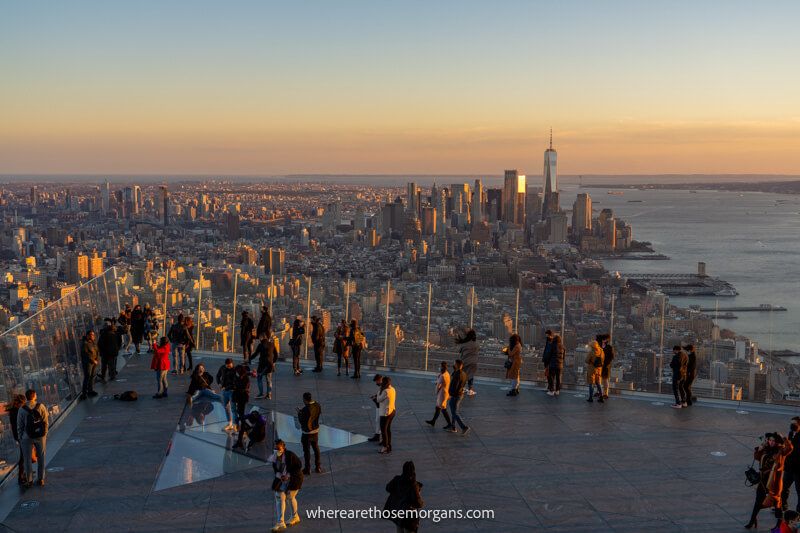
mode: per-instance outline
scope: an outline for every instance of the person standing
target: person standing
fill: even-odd
[[[673,357],[670,363],[670,367],[673,371],[672,380],[672,386],[675,402],[671,407],[678,409],[689,406],[683,396],[683,383],[686,378],[688,362],[688,357],[679,344],[673,347]]]
[[[560,393],[562,375],[565,355],[565,351],[562,340],[560,335],[552,335],[552,338],[548,341],[550,349],[546,346],[547,351],[544,357],[544,363],[547,370],[548,390],[547,394],[551,396],[558,397]]]
[[[792,445],[792,451],[786,458],[784,466],[783,482],[783,486],[781,494],[781,508],[785,512],[788,508],[789,495],[793,484],[797,495],[797,501],[795,509],[800,514],[800,417],[793,417],[791,421],[790,428],[787,438]]]
[[[217,383],[219,384],[221,392],[222,402],[226,412],[227,424],[222,431],[231,431],[235,429],[232,419],[232,407],[231,405],[236,378],[236,370],[234,366],[232,358],[226,358],[225,362],[219,369],[216,376]]]
[[[255,397],[258,399],[264,398],[271,399],[272,385],[272,379],[275,366],[279,353],[279,345],[278,340],[271,331],[268,331],[260,337],[260,342],[253,354],[253,359],[257,359],[257,382],[259,394]],[[263,382],[266,378],[267,390],[266,394],[264,393]]]
[[[607,400],[610,389],[610,369],[615,356],[615,350],[611,343],[611,338],[610,334],[604,334],[602,346],[604,353],[603,366],[601,372],[601,381],[603,388],[603,398]]]
[[[506,396],[518,396],[519,394],[522,360],[521,352],[523,347],[519,334],[512,334],[509,339],[509,346],[504,350],[507,355],[507,359],[505,363],[506,373],[506,379],[511,379],[511,388]]]
[[[136,304],[131,313],[130,329],[132,341],[134,345],[136,354],[140,354],[140,344],[142,343],[144,332],[144,328],[145,316],[140,304]]]
[[[95,340],[95,334],[93,330],[89,330],[84,336],[81,349],[81,361],[83,373],[84,374],[82,388],[81,398],[94,397],[98,395],[94,390],[94,380],[99,358],[99,352]]]
[[[398,511],[403,512],[403,517],[390,519],[396,524],[398,533],[414,533],[418,531],[419,525],[419,516],[405,516],[407,511],[421,508],[425,505],[421,495],[422,484],[416,480],[415,467],[413,461],[406,461],[403,466],[402,474],[394,477],[386,486],[386,490],[389,494],[384,506],[384,511]]]
[[[319,418],[321,414],[321,406],[312,397],[310,392],[303,393],[303,400],[304,406],[298,409],[297,417],[302,432],[301,441],[304,457],[304,466],[303,475],[310,475],[310,450],[314,451],[315,473],[324,473],[321,464],[321,456],[318,442],[319,432]]]
[[[377,396],[376,401],[379,407],[381,416],[380,420],[381,436],[381,443],[382,447],[379,453],[384,454],[390,454],[392,450],[392,441],[391,426],[396,414],[396,392],[394,388],[391,384],[391,378],[387,376],[382,377],[381,389]]]
[[[373,376],[373,381],[379,390],[369,398],[375,403],[375,409],[374,432],[373,436],[368,439],[369,442],[381,442],[380,424],[381,410],[376,398],[380,392],[383,378],[379,373]]]
[[[366,348],[366,339],[363,333],[359,327],[357,321],[353,318],[350,325],[350,330],[348,338],[348,343],[352,352],[353,359],[354,373],[351,379],[360,379],[361,355],[364,348]]]
[[[467,376],[467,381],[466,394],[473,397],[476,393],[473,385],[474,377],[477,372],[479,355],[476,333],[474,329],[470,329],[465,332],[463,337],[456,337],[456,343],[460,345],[459,348],[460,359],[464,362],[464,371]]]
[[[587,376],[587,382],[589,390],[589,396],[587,400],[590,403],[594,401],[594,387],[596,386],[599,392],[598,403],[604,403],[602,384],[602,372],[604,356],[604,352],[601,343],[603,339],[603,335],[597,335],[595,340],[591,342],[585,360]]]
[[[547,392],[549,396],[552,391],[551,382],[549,365],[552,358],[553,345],[554,333],[549,329],[545,331],[545,344],[542,351],[542,359],[545,372],[545,377],[548,382],[548,387]]]
[[[33,483],[32,458],[34,448],[37,456],[37,485],[41,486],[45,485],[46,459],[46,440],[49,427],[49,414],[45,406],[37,401],[37,394],[35,390],[30,389],[25,392],[27,403],[18,410],[17,417],[17,427],[22,436],[20,441],[25,460],[25,484],[30,487]]]
[[[151,364],[151,369],[155,371],[158,385],[157,392],[152,398],[159,399],[168,397],[168,386],[167,377],[170,365],[170,346],[166,337],[162,337],[157,345],[154,343],[152,347],[153,353]]]
[[[298,316],[294,321],[291,331],[291,339],[289,342],[292,352],[292,362],[294,375],[298,376],[303,373],[302,369],[300,367],[300,348],[303,342],[303,338],[305,334],[305,328],[302,321]]]
[[[460,415],[460,408],[464,395],[464,390],[467,380],[466,374],[463,370],[463,362],[457,358],[454,363],[453,371],[450,378],[450,383],[448,391],[450,412],[451,416],[451,423],[443,428],[444,430],[456,433],[459,431],[455,428],[455,424],[459,425],[464,436],[470,431],[470,427],[465,424]]]
[[[188,336],[185,327],[183,314],[178,314],[175,318],[173,323],[167,335],[169,341],[171,346],[171,350],[173,361],[173,365],[172,374],[183,374],[185,363],[185,347],[188,341]]]
[[[272,318],[269,312],[268,307],[262,305],[261,310],[261,315],[258,323],[256,329],[256,336],[260,339],[262,335],[266,335],[272,331]]]
[[[130,353],[131,340],[130,329],[130,317],[132,312],[129,304],[126,304],[125,309],[121,311],[117,321],[121,338],[121,346],[124,351]]]
[[[312,328],[311,337],[315,359],[315,367],[312,372],[322,372],[325,348],[326,346],[325,329],[318,316],[311,316],[311,322]]]
[[[245,365],[249,363],[252,353],[252,347],[256,331],[254,322],[247,311],[243,311],[241,316],[240,329],[240,338]]]
[[[685,352],[687,356],[686,376],[683,382],[683,392],[682,396],[686,403],[686,406],[693,406],[693,398],[692,387],[697,375],[697,356],[693,344],[690,344],[685,347]]]
[[[784,467],[786,457],[790,455],[793,449],[792,443],[778,433],[766,433],[764,442],[754,450],[754,460],[759,462],[760,481],[757,485],[755,500],[750,520],[745,528],[749,529],[757,527],[757,517],[760,510],[764,508],[773,508],[780,519],[780,510],[782,506],[781,498]]]
[[[274,442],[274,453],[267,459],[272,465],[275,476],[272,483],[272,489],[275,494],[275,515],[276,525],[271,529],[272,533],[278,533],[286,530],[287,524],[284,520],[287,498],[291,507],[292,518],[288,522],[288,526],[294,526],[300,522],[296,497],[302,486],[303,482],[302,463],[297,455],[286,449],[285,442],[279,439]]]
[[[101,366],[98,378],[101,382],[105,382],[106,374],[112,382],[116,377],[117,373],[116,366],[118,354],[121,346],[119,341],[119,337],[111,319],[105,319],[105,325],[99,334],[97,342]]]
[[[187,372],[191,372],[193,368],[193,359],[192,354],[194,347],[196,347],[194,331],[194,322],[192,316],[187,316],[184,325],[187,336],[187,342],[185,348],[185,356],[186,362],[184,370]]]
[[[243,364],[235,366],[235,375],[231,399],[234,409],[234,425],[236,430],[239,431],[239,438],[241,441],[242,431],[241,422],[245,414],[247,403],[249,402],[250,384],[248,367]]]
[[[334,334],[334,343],[333,350],[337,355],[337,376],[341,375],[342,362],[344,362],[346,376],[349,376],[349,365],[350,347],[347,339],[349,336],[349,329],[345,320],[342,319]]]
[[[435,390],[435,411],[433,419],[424,421],[433,428],[441,412],[446,422],[446,426],[453,426],[452,422],[447,411],[447,405],[449,398],[450,375],[447,369],[447,363],[443,360],[440,365],[440,372],[436,379]]]
[[[18,472],[18,484],[22,485],[26,483],[27,479],[25,467],[25,458],[21,443],[22,433],[23,428],[18,427],[18,417],[19,411],[26,403],[28,398],[23,394],[15,394],[11,401],[4,406],[8,415],[13,437],[18,449],[18,453],[19,457],[17,466]]]

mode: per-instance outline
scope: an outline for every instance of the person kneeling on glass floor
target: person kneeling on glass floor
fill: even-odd
[[[287,526],[294,526],[300,522],[296,497],[303,484],[302,462],[296,454],[286,449],[285,443],[280,439],[275,441],[274,452],[267,461],[272,464],[275,475],[272,484],[272,489],[275,494],[275,511],[276,525],[270,530],[274,533],[286,530],[287,524],[284,519],[287,498],[291,507],[292,516]]]

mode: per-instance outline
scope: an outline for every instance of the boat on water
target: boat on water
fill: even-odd
[[[618,196],[622,196],[624,195],[624,191],[607,191],[607,194],[610,195]]]
[[[640,203],[645,202],[642,200],[628,200],[628,203]]]

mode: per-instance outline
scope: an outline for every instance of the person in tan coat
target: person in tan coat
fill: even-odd
[[[435,424],[440,414],[442,414],[448,426],[453,426],[452,422],[447,410],[447,404],[450,396],[448,391],[450,384],[450,375],[447,369],[447,363],[442,360],[440,367],[440,372],[436,380],[435,391],[436,403],[434,417],[430,420],[426,420],[426,423],[433,427]]]
[[[745,528],[749,529],[757,527],[757,515],[762,508],[773,508],[780,524],[782,515],[781,508],[781,497],[784,466],[786,457],[792,452],[793,448],[791,441],[778,433],[766,433],[764,442],[754,450],[754,459],[760,463],[760,480],[757,486],[755,501],[750,520]]]
[[[520,336],[517,333],[510,336],[508,347],[503,350],[507,355],[508,359],[505,363],[506,371],[506,378],[511,380],[512,387],[507,396],[515,396],[519,395],[520,380],[522,360],[521,352],[523,347]]]
[[[600,395],[598,402],[604,404],[602,385],[602,372],[604,357],[604,352],[601,344],[603,336],[598,334],[596,339],[589,344],[589,350],[585,359],[587,375],[587,382],[589,389],[589,393],[588,402],[593,402],[594,386],[596,385]]]

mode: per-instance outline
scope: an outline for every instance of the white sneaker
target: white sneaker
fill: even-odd
[[[271,530],[272,533],[276,533],[278,532],[285,531],[287,528],[286,524],[282,522],[273,527]]]
[[[547,391],[546,395],[547,394],[549,396],[554,396],[556,393],[552,391]]]
[[[290,521],[288,524],[288,526],[293,526],[301,522],[300,521],[299,515],[295,515]]]
[[[473,390],[471,389],[466,393],[470,396],[475,396],[476,394],[477,393]]]
[[[689,405],[685,402],[682,403],[682,408],[687,408],[688,406]]]
[[[680,409],[682,408],[682,404],[679,404],[675,403],[677,404],[672,404],[671,407],[676,409]]]

